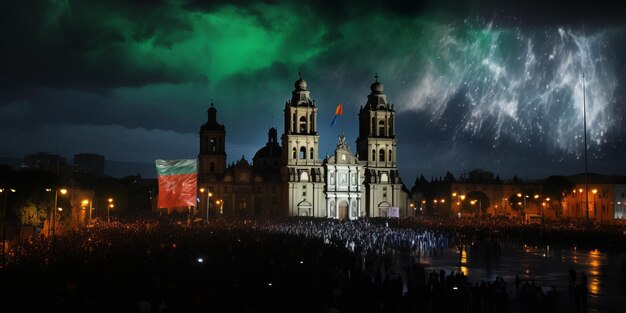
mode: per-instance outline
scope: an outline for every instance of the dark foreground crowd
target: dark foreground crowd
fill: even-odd
[[[525,234],[521,227],[490,221],[442,221],[422,219],[366,219],[349,222],[325,219],[286,218],[277,220],[215,220],[208,223],[187,223],[183,220],[163,220],[151,219],[97,224],[53,239],[37,236],[17,246],[10,252],[6,268],[0,272],[0,301],[7,307],[22,311],[51,310],[62,312],[509,312],[516,300],[515,311],[554,312],[559,294],[557,290],[545,291],[533,281],[506,282],[500,276],[493,281],[472,281],[461,272],[429,271],[415,261],[422,254],[436,255],[449,246],[475,253],[487,251],[497,254],[502,244],[517,234]],[[584,311],[587,297],[586,284],[576,283],[576,272],[568,294],[574,298],[576,310]],[[572,226],[557,225],[555,229],[542,229],[542,234],[532,234],[546,240],[568,240],[563,234]],[[600,232],[612,247],[621,240],[618,230]]]

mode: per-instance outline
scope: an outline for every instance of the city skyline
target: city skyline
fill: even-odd
[[[244,156],[249,162],[256,151],[264,146],[270,126],[283,133],[283,107],[301,71],[317,104],[321,159],[331,154],[341,131],[354,152],[358,128],[358,109],[364,105],[376,72],[397,112],[398,166],[403,181],[409,188],[421,173],[428,179],[452,172],[456,177],[477,167],[509,179],[514,175],[524,180],[551,176],[583,173],[583,77],[585,73],[589,172],[624,175],[626,131],[623,126],[626,73],[626,22],[620,19],[623,12],[610,1],[599,1],[593,5],[562,2],[532,6],[516,2],[442,3],[393,1],[384,5],[362,2],[303,4],[285,2],[245,1],[238,4],[164,1],[157,4],[120,1],[108,6],[93,1],[44,3],[29,7],[16,1],[8,5],[9,18],[2,21],[4,42],[0,91],[1,157],[19,158],[42,151],[69,157],[78,153],[97,153],[109,160],[153,164],[155,159],[197,158],[199,128],[206,120],[206,111],[214,101],[220,123],[225,124],[228,164]],[[343,102],[343,116],[334,126],[330,126],[337,105]]]

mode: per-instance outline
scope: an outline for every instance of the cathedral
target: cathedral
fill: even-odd
[[[207,122],[200,128],[200,149],[198,157],[198,169],[199,211],[208,212],[209,218],[219,216],[232,218],[256,216],[306,216],[345,219],[355,219],[361,217],[380,217],[400,215],[413,215],[408,210],[408,193],[398,174],[396,156],[396,141],[394,125],[395,113],[393,106],[389,104],[378,79],[371,85],[371,92],[359,113],[359,135],[356,141],[356,153],[352,152],[343,133],[339,136],[334,154],[323,159],[319,158],[319,136],[317,130],[317,106],[311,95],[306,82],[301,76],[294,84],[291,99],[286,102],[284,109],[284,131],[278,143],[278,131],[274,128],[269,128],[267,143],[254,154],[251,165],[244,157],[227,165],[225,148],[226,128],[217,121],[217,110],[212,103],[209,109]]]

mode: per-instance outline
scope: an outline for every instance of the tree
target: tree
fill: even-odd
[[[22,230],[25,225],[32,225],[33,229],[33,235],[34,233],[34,228],[38,225],[42,223],[46,218],[47,214],[46,210],[42,209],[38,209],[33,203],[29,202],[27,204],[21,207],[18,211],[18,217],[20,221],[21,225],[20,232],[20,239],[22,236]]]
[[[562,203],[563,198],[571,192],[574,188],[575,184],[565,177],[556,175],[547,178],[544,184],[543,188],[545,197],[550,199],[548,202],[550,208],[554,211],[557,218],[561,215],[563,210]]]
[[[515,194],[513,194],[508,198],[509,204],[514,211],[519,212],[522,210],[523,206],[523,199],[522,199]]]
[[[41,224],[45,220],[47,215],[46,211],[42,209],[38,209],[33,203],[27,203],[26,205],[19,209],[18,214],[19,219],[22,225],[33,225],[33,226]]]
[[[465,212],[470,212],[476,214],[484,214],[490,206],[490,201],[488,197],[484,192],[480,191],[470,191],[466,196],[465,201],[464,200],[461,209]]]

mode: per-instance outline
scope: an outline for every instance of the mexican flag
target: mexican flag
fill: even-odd
[[[181,160],[156,160],[156,166],[158,177],[159,192],[158,199],[158,208],[169,208],[187,206],[196,206],[197,184],[197,163],[196,159],[185,159]]]

